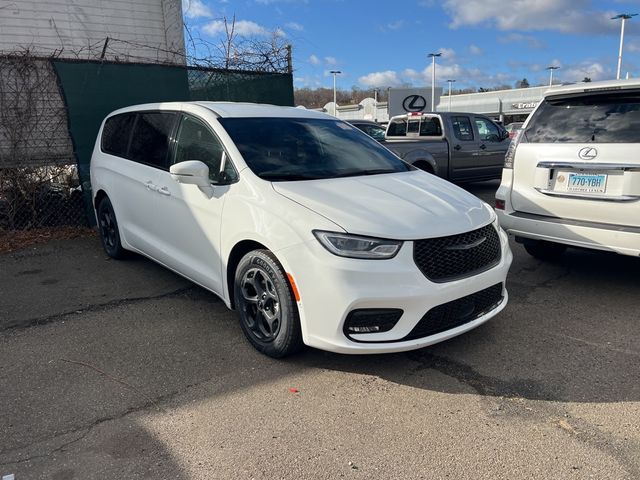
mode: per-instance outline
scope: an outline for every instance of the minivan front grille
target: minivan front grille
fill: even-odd
[[[429,310],[416,325],[408,335],[401,340],[403,341],[412,340],[426,337],[440,333],[466,324],[497,308],[503,302],[503,286],[501,282],[490,287],[480,291],[452,301],[437,306]]]
[[[461,234],[429,239],[418,240],[414,242],[414,260],[418,268],[429,280],[439,283],[446,282],[475,275],[491,268],[500,262],[501,254],[500,238],[495,227],[491,224],[482,228]]]

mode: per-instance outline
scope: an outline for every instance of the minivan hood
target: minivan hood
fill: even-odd
[[[273,182],[273,188],[280,194],[312,210],[339,225],[348,233],[402,240],[438,237],[456,234],[475,229],[493,221],[494,214],[481,200],[460,188],[444,180],[421,171],[399,173],[305,181]]]

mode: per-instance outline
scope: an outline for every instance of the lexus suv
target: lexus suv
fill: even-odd
[[[552,259],[562,254],[568,246],[610,251],[633,256],[640,256],[640,83],[637,79],[572,85],[549,90],[513,140],[506,155],[501,184],[496,194],[496,207],[501,225],[519,241],[531,255],[541,259]]]
[[[109,256],[122,259],[128,251],[140,253],[209,290],[238,312],[240,325],[249,342],[261,352],[277,358],[294,352],[304,344],[331,351],[349,353],[380,353],[417,349],[468,331],[495,316],[507,303],[505,280],[512,258],[505,232],[499,228],[493,208],[462,189],[406,164],[356,127],[319,112],[255,104],[198,102],[150,104],[121,109],[109,115],[101,126],[91,162],[93,201],[103,246]]]

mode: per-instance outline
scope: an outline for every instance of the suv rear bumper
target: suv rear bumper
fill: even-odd
[[[502,210],[496,210],[500,224],[508,233],[520,237],[559,243],[579,247],[615,252],[621,254],[635,256],[640,256],[640,228],[628,226],[579,221],[531,214],[516,211],[506,212]]]

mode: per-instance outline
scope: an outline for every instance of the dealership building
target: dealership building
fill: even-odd
[[[507,124],[513,122],[524,121],[542,99],[543,93],[554,87],[545,86],[476,93],[454,95],[450,97],[445,94],[440,95],[436,94],[436,112],[442,112],[452,111],[482,114]],[[321,110],[343,119],[367,119],[382,122],[388,121],[390,105],[386,102],[377,102],[372,98],[367,98],[356,105],[335,105],[331,102],[325,105]],[[390,89],[391,103],[394,99],[394,89]],[[425,112],[430,108],[430,96],[426,102],[427,106]],[[426,89],[416,89],[416,95]],[[391,105],[391,111],[397,111],[393,105]]]

